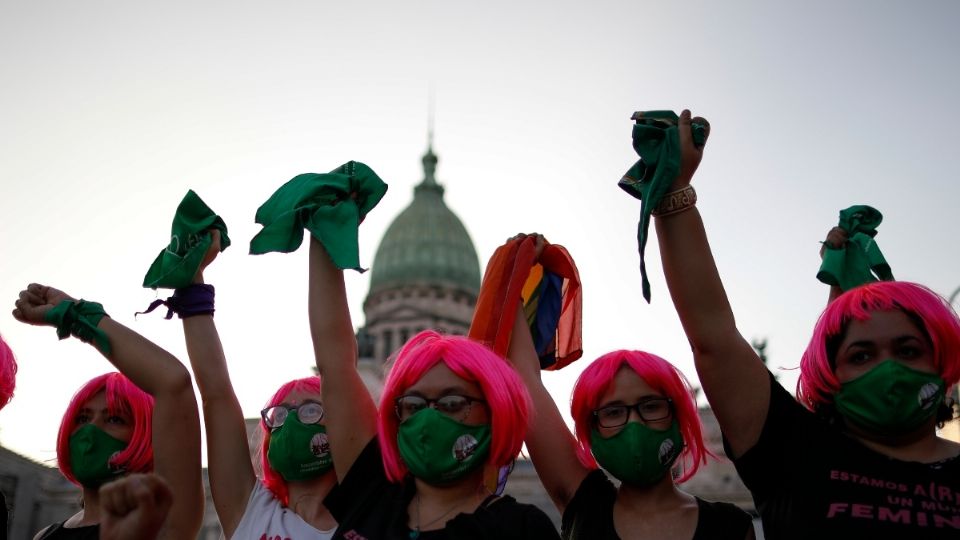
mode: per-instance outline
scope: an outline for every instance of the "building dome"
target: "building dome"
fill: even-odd
[[[387,230],[376,253],[372,267],[369,295],[373,296],[379,292],[415,284],[421,284],[454,289],[465,292],[474,297],[479,292],[480,276],[478,257],[471,239],[462,222],[445,204],[443,198],[444,189],[436,181],[434,175],[438,159],[431,147],[423,157],[424,179],[414,190],[414,201],[398,215]]]

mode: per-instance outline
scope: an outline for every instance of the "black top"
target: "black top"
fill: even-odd
[[[412,477],[400,484],[390,483],[385,474],[378,440],[374,437],[354,463],[341,483],[337,484],[325,498],[324,504],[339,523],[334,539],[364,540],[409,540],[411,536],[406,508],[416,492]],[[459,514],[447,523],[445,529],[420,532],[419,540],[471,539],[524,540],[555,539],[559,537],[549,518],[536,506],[519,503],[510,496],[489,498],[472,514]]]
[[[960,456],[932,464],[900,461],[873,451],[801,406],[771,375],[771,394],[768,415],[757,444],[733,462],[752,494],[762,519],[766,538],[868,538],[872,540],[913,538],[955,540],[960,537]]]
[[[562,518],[562,536],[564,540],[594,539],[603,540],[619,540],[614,524],[613,509],[618,490],[602,471],[596,469],[586,476],[566,508]],[[747,513],[735,505],[728,503],[706,501],[697,497],[698,511],[697,526],[692,540],[744,540],[752,525],[752,519]]]
[[[42,540],[99,540],[100,524],[73,528],[65,528],[62,522],[51,525],[44,529],[44,534],[39,538]]]

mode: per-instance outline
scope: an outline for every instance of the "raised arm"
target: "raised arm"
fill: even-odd
[[[245,511],[248,500],[257,480],[250,458],[245,424],[242,409],[232,386],[222,345],[212,314],[197,314],[182,319],[187,351],[200,392],[204,413],[204,423],[207,436],[208,470],[213,501],[226,538],[231,538]],[[214,239],[194,280],[194,284],[204,284],[203,271],[220,251],[219,231],[213,230]]]
[[[321,243],[311,236],[310,245],[309,318],[317,368],[322,378],[322,395],[327,417],[326,426],[338,481],[343,479],[361,452],[377,432],[377,409],[357,370],[357,345],[348,306],[342,270],[336,267]]]
[[[153,424],[154,471],[167,482],[174,495],[174,500],[160,538],[178,539],[196,537],[201,525],[204,498],[201,475],[199,415],[189,372],[175,357],[140,335],[108,317],[102,317],[97,327],[107,335],[111,351],[106,357],[116,368],[140,388],[154,397]],[[63,292],[48,286],[32,284],[21,294],[13,314],[20,321],[37,325],[46,325],[44,314],[62,301],[75,301]]]
[[[695,206],[690,209],[656,218],[656,226],[665,276],[672,299],[684,329],[693,349],[696,368],[704,391],[723,431],[735,455],[741,455],[756,443],[766,419],[770,396],[770,387],[765,366],[752,348],[739,332],[709,246],[701,216]],[[689,184],[702,156],[702,149],[695,146],[692,139],[690,111],[684,110],[680,117],[679,125],[682,160],[680,173],[669,191],[681,189]]]
[[[576,454],[576,440],[565,423],[556,403],[543,384],[541,377],[540,363],[523,310],[518,306],[510,343],[507,355],[528,388],[536,411],[535,419],[529,427],[525,441],[538,475],[558,510],[562,514],[589,471],[579,460]]]

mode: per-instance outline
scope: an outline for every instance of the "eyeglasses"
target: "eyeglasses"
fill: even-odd
[[[668,398],[655,397],[645,399],[633,405],[612,405],[598,409],[593,412],[599,426],[606,428],[612,428],[624,425],[628,422],[631,410],[635,410],[643,421],[651,422],[668,419],[671,415],[673,410],[672,400]]]
[[[430,407],[447,416],[461,420],[468,416],[473,402],[486,403],[481,399],[458,395],[448,395],[435,399],[429,399],[416,395],[404,395],[395,399],[395,410],[398,417],[402,422],[425,408]]]
[[[281,427],[284,423],[291,411],[296,412],[298,420],[304,424],[317,424],[323,417],[325,412],[323,407],[320,403],[313,401],[304,401],[298,406],[293,407],[282,404],[267,408],[261,411],[261,416],[265,425],[272,430]]]

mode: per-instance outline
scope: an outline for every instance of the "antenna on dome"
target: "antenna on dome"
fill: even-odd
[[[428,152],[432,153],[432,149],[434,136],[435,102],[435,95],[433,83],[432,81],[429,85],[428,94]]]
[[[420,186],[431,186],[435,188],[439,188],[436,182],[435,173],[438,159],[433,151],[435,103],[433,83],[431,82],[429,86],[428,95],[428,148],[422,159],[424,170],[424,179]]]

